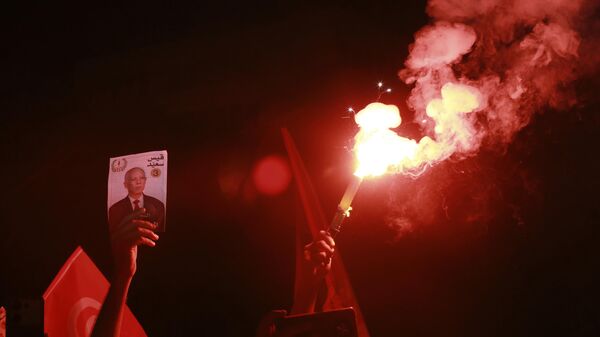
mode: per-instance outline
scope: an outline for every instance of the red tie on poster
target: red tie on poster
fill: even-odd
[[[302,204],[307,225],[313,238],[317,235],[320,230],[326,230],[328,226],[323,213],[319,200],[304,166],[302,159],[288,130],[284,128],[282,134]],[[359,337],[369,337],[367,327],[357,302],[339,252],[339,247],[336,247],[336,253],[333,258],[330,272],[326,276],[325,281],[327,288],[327,297],[323,306],[323,310],[332,310],[353,307],[356,313],[357,328]],[[298,259],[302,259],[302,250],[303,244],[299,242],[300,234],[303,230],[297,225],[296,231],[297,245],[296,243],[297,251],[296,258],[298,267]],[[298,269],[295,274],[298,275]]]
[[[48,337],[88,337],[91,333],[93,326],[109,287],[109,283],[82,248],[78,247],[68,259],[43,295],[44,303],[44,331]],[[121,329],[121,337],[146,337],[146,333],[127,306],[124,311]]]

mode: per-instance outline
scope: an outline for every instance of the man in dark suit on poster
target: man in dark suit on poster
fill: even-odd
[[[158,225],[157,231],[164,231],[165,206],[161,201],[153,197],[144,194],[146,179],[145,171],[139,167],[134,167],[125,172],[124,185],[128,192],[126,197],[112,205],[109,209],[109,228],[111,233],[115,231],[121,224],[125,218],[136,210],[142,209],[146,209],[145,218]]]

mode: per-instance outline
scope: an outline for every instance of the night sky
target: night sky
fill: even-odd
[[[257,161],[271,154],[286,156],[279,128],[288,127],[303,157],[328,219],[351,176],[351,155],[346,148],[357,129],[345,110],[350,106],[359,108],[377,98],[376,82],[382,81],[394,90],[382,100],[399,106],[404,120],[401,132],[410,137],[422,136],[405,102],[411,88],[397,79],[415,32],[428,23],[424,2],[378,1],[368,2],[338,1],[327,4],[235,4],[155,5],[142,2],[114,7],[64,6],[50,2],[2,10],[1,111],[0,131],[4,179],[0,217],[0,306],[22,299],[39,299],[66,259],[80,244],[107,276],[111,273],[106,213],[106,182],[110,157],[165,148],[169,153],[167,229],[154,249],[142,248],[128,303],[149,336],[252,336],[262,315],[272,309],[291,308],[294,272],[294,227],[301,211],[293,183],[279,196],[260,195],[252,183],[252,170]],[[483,149],[479,155],[434,166],[417,180],[390,175],[364,184],[355,201],[353,215],[336,242],[372,336],[597,336],[600,332],[599,197],[598,80],[590,76],[574,83],[579,103],[569,111],[542,111],[503,149]],[[430,208],[435,225],[418,226],[400,236],[388,223],[393,208],[422,194],[435,194],[421,207]],[[223,180],[236,178],[233,188],[223,188]]]

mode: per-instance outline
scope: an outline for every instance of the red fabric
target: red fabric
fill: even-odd
[[[44,331],[48,337],[89,337],[94,323],[109,288],[109,283],[82,248],[78,247],[68,259],[43,295],[44,303]],[[147,337],[145,332],[130,310],[126,307],[123,316],[121,331],[121,337]]]
[[[304,166],[302,159],[288,130],[284,128],[282,134],[292,169],[303,208],[307,225],[313,238],[317,235],[320,230],[326,230],[328,226],[316,193]],[[332,267],[325,280],[328,292],[323,308],[325,310],[331,310],[351,307],[355,308],[358,330],[359,337],[370,337],[363,317],[354,294],[342,260],[339,246],[337,246],[335,254],[332,261]],[[296,276],[298,273],[299,259],[302,259],[302,251],[303,243],[298,241],[301,239],[302,228],[296,227],[297,248],[296,261]]]
[[[6,337],[6,311],[4,307],[0,307],[0,337]]]

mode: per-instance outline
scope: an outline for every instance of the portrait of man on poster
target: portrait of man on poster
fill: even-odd
[[[165,207],[161,201],[154,197],[148,195],[144,193],[146,186],[147,178],[144,169],[140,167],[133,167],[125,172],[123,184],[128,194],[122,199],[110,206],[108,214],[109,228],[111,232],[117,229],[126,217],[135,211],[141,209],[145,209],[144,217],[148,220],[158,225],[157,231],[164,231]]]

